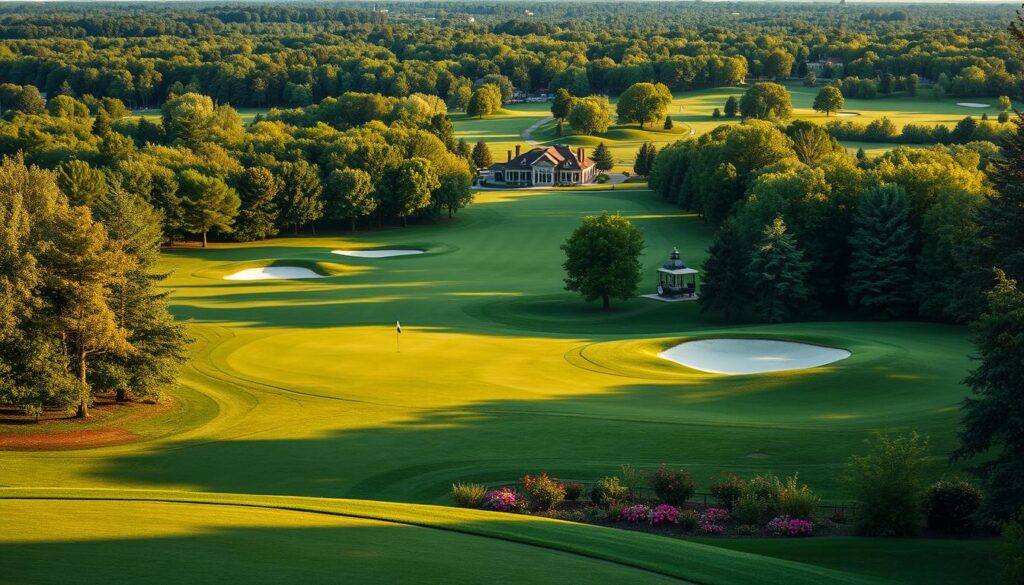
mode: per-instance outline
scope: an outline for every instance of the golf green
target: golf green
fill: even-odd
[[[0,451],[0,486],[7,488],[84,488],[173,490],[233,494],[305,496],[449,504],[448,488],[456,480],[499,484],[542,469],[563,478],[591,479],[616,473],[622,463],[652,468],[663,462],[689,468],[703,489],[721,472],[799,474],[828,500],[845,501],[844,464],[874,432],[916,430],[932,437],[930,473],[937,477],[948,469],[970,348],[964,328],[918,323],[817,322],[780,325],[724,326],[702,315],[695,303],[660,303],[636,297],[604,311],[563,290],[560,244],[585,215],[609,211],[629,216],[646,236],[644,291],[654,289],[657,268],[675,245],[689,264],[700,266],[711,232],[701,220],[663,202],[647,190],[486,192],[454,221],[414,227],[168,250],[164,262],[175,315],[188,321],[196,342],[179,387],[168,391],[172,406],[122,425],[134,438],[117,446],[67,451]],[[89,502],[67,502],[67,514],[51,514],[30,531],[41,511],[18,503],[12,534],[33,534],[34,544],[0,539],[0,558],[87,557],[104,538],[144,555],[165,538],[187,547],[206,547],[209,535],[248,534],[273,554],[285,534],[307,534],[317,543],[356,534],[386,540],[393,534],[422,534],[411,528],[299,520],[279,531],[239,513],[218,508],[216,521],[189,510],[182,534],[151,529],[143,519],[134,533],[102,532],[84,542],[62,529],[80,515],[108,516]],[[717,337],[772,337],[847,349],[852,357],[818,369],[725,377],[692,370],[656,356],[684,340]],[[261,266],[311,268],[323,279],[228,281],[226,275]],[[678,573],[658,573],[703,582],[733,582],[726,562],[717,573],[687,573],[714,548],[703,547],[700,555],[675,556]],[[602,529],[620,535],[605,546],[621,556],[669,539]],[[425,254],[379,258],[345,257],[331,251],[355,248],[423,249]],[[549,559],[539,550],[534,564],[553,567],[552,582],[580,559]],[[608,582],[638,582],[626,568],[601,565]],[[473,581],[490,564],[473,560],[451,579]],[[517,517],[526,532],[539,539],[550,523]],[[474,511],[475,526],[506,523],[508,517]],[[409,566],[395,562],[392,573],[366,573],[366,582],[394,578]],[[497,544],[473,541],[481,556],[519,555],[519,551],[487,552]],[[105,423],[62,422],[57,428],[69,432]],[[414,554],[435,558],[434,543],[421,543]],[[141,508],[132,512],[142,519],[165,512]],[[770,558],[744,556],[742,564],[767,563]],[[755,571],[743,582],[773,582]],[[284,560],[302,551],[281,549]]]

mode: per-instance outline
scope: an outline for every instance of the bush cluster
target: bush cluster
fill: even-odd
[[[522,479],[524,490],[529,501],[531,508],[539,511],[551,509],[560,503],[565,499],[566,493],[564,485],[557,480],[548,476],[546,472],[542,472],[538,476],[524,475]]]
[[[928,529],[953,534],[967,534],[973,532],[975,525],[975,514],[982,504],[982,494],[980,489],[966,480],[959,478],[939,480],[930,487],[925,496],[925,512]]]
[[[674,506],[682,506],[695,493],[695,485],[690,473],[682,469],[669,468],[662,464],[650,479],[650,485],[654,490],[659,499]]]
[[[465,483],[459,483],[452,484],[451,494],[458,507],[477,508],[482,505],[487,494],[487,490],[485,486],[479,484]]]

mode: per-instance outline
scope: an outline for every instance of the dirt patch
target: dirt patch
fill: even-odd
[[[122,428],[113,427],[98,429],[85,429],[77,431],[68,431],[46,432],[0,436],[0,449],[9,450],[69,450],[118,445],[132,442],[138,439],[138,435]]]
[[[9,406],[0,406],[0,450],[64,450],[83,449],[124,444],[142,440],[144,436],[125,428],[129,424],[164,414],[179,407],[178,401],[166,395],[160,403],[118,402],[112,396],[98,396],[90,411],[88,419],[76,419],[61,410],[47,410],[38,418],[28,417]]]
[[[759,452],[753,452],[746,455],[747,458],[758,459],[766,459],[770,457],[770,455],[766,453],[758,451]]]

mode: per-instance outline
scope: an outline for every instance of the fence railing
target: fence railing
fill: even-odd
[[[844,502],[840,503],[824,503],[817,506],[823,516],[830,518],[840,514],[844,517],[848,517],[857,511],[858,504],[853,502]],[[717,498],[711,492],[695,492],[693,496],[687,500],[687,504],[697,508],[704,508],[711,507],[717,504]],[[653,488],[646,486],[639,486],[628,488],[635,498],[644,501],[655,501],[659,500]],[[591,491],[597,482],[593,481],[571,480],[558,478],[560,482],[565,483],[575,481],[583,486],[583,493],[580,500],[589,500]],[[518,491],[523,491],[524,485],[522,481],[497,484],[491,487],[498,489],[508,487]]]

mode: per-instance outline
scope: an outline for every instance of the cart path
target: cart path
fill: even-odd
[[[529,145],[536,146],[540,144],[540,142],[532,139],[532,133],[547,122],[554,120],[554,116],[546,116],[522,131],[521,136],[524,141]]]

